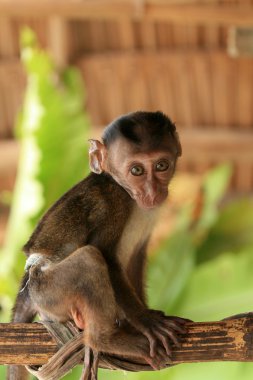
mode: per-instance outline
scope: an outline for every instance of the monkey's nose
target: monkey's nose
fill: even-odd
[[[149,206],[152,207],[156,207],[158,206],[166,200],[168,193],[167,191],[156,191],[158,192],[153,192],[147,199],[147,204],[151,205]]]

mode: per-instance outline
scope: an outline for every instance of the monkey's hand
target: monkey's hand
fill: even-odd
[[[179,317],[177,316],[168,316],[162,311],[153,309],[149,309],[149,312],[154,314],[155,315],[159,315],[163,318],[166,318],[168,320],[172,320],[176,321],[182,325],[184,326],[186,323],[193,322],[191,319]]]
[[[167,317],[163,312],[154,310],[146,310],[146,312],[139,316],[138,321],[133,323],[134,327],[140,331],[146,336],[149,341],[150,347],[150,354],[151,358],[155,357],[159,347],[163,347],[167,355],[167,357],[171,362],[172,354],[172,345],[180,346],[180,339],[179,335],[187,333],[186,324],[189,320],[184,319],[177,317]]]

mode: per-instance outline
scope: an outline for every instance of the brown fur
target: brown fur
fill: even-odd
[[[31,321],[37,310],[44,318],[62,321],[73,320],[79,328],[84,329],[84,343],[95,350],[135,357],[142,357],[155,368],[160,368],[168,361],[171,353],[171,341],[178,342],[176,333],[182,331],[182,320],[168,318],[162,313],[148,309],[145,302],[144,271],[147,244],[161,203],[166,198],[168,184],[172,177],[181,147],[174,133],[169,132],[161,141],[168,151],[159,152],[157,145],[154,152],[144,151],[140,145],[140,152],[127,141],[118,137],[111,147],[92,139],[90,157],[91,168],[94,172],[70,190],[51,207],[41,220],[24,248],[29,264],[16,303],[13,320],[23,322]],[[124,160],[136,162],[144,167],[147,173],[141,177],[132,177]],[[161,162],[169,162],[168,171],[159,171],[155,166]],[[14,380],[14,375],[9,374],[9,380]],[[25,379],[20,375],[19,380]]]

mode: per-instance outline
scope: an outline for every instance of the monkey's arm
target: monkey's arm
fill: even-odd
[[[150,344],[150,353],[151,357],[154,357],[157,349],[157,346],[160,342],[170,357],[171,353],[171,341],[178,346],[180,345],[178,333],[185,333],[186,331],[184,327],[186,321],[183,319],[175,317],[166,317],[163,312],[148,309],[144,303],[139,298],[128,280],[127,276],[120,267],[116,265],[114,266],[111,265],[109,270],[112,284],[115,294],[116,302],[123,310],[127,321],[135,328],[146,336]]]

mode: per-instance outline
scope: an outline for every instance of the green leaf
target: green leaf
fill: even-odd
[[[197,225],[197,229],[202,230],[206,230],[212,226],[216,222],[218,215],[218,205],[221,200],[224,196],[226,190],[231,177],[232,171],[231,165],[225,164],[217,167],[208,172],[205,176],[203,183],[203,192],[204,202],[201,217]]]
[[[148,269],[148,296],[150,307],[157,309],[162,309],[165,311],[172,311],[173,305],[179,297],[194,267],[194,249],[192,244],[192,240],[190,235],[184,231],[178,231],[171,236],[168,240],[164,242],[162,246],[151,259]]]
[[[253,200],[245,198],[229,203],[222,208],[216,222],[210,230],[206,238],[197,250],[197,259],[199,263],[213,258],[221,254],[226,251],[237,253],[250,246],[253,246]]]
[[[236,256],[231,253],[225,253],[213,260],[202,264],[197,267],[189,280],[183,296],[181,300],[181,305],[178,309],[178,313],[186,315],[196,321],[207,320],[218,320],[231,315],[251,310],[253,295],[252,269],[253,265],[253,246]]]
[[[22,46],[22,59],[27,73],[27,87],[23,107],[17,121],[17,133],[20,139],[20,156],[17,176],[5,243],[1,255],[0,278],[1,282],[6,282],[11,277],[14,291],[16,291],[17,281],[23,271],[24,263],[24,256],[20,254],[22,247],[27,240],[39,218],[52,203],[77,182],[86,174],[88,169],[87,150],[87,135],[89,127],[89,121],[83,109],[84,99],[84,92],[80,75],[76,69],[70,68],[59,74],[48,54],[37,46],[36,38],[32,31],[26,28],[21,36]]]

